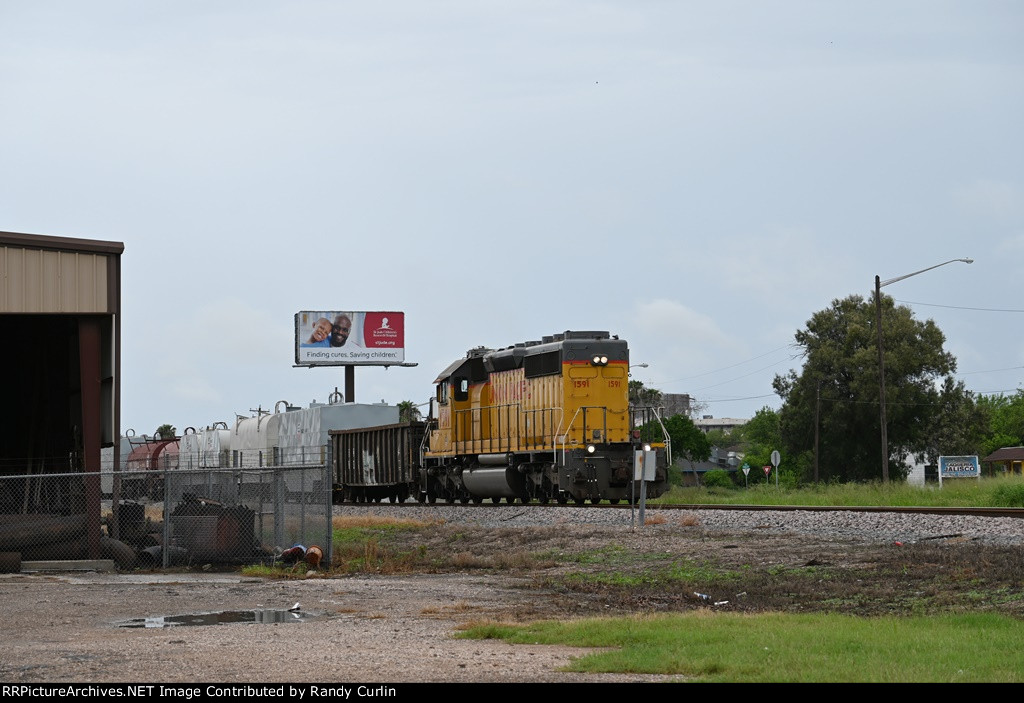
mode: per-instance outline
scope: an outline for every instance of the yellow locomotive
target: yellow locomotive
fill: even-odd
[[[640,426],[661,422],[655,409],[631,407],[629,400],[629,354],[627,342],[602,331],[570,331],[498,350],[476,348],[444,370],[435,380],[436,392],[430,403],[429,431],[420,462],[420,500],[462,502],[533,500],[567,502],[638,500],[643,490],[650,499],[668,490],[667,469],[669,459],[667,436],[662,427],[660,443],[641,442]]]

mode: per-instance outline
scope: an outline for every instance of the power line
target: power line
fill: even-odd
[[[776,348],[765,353],[735,364],[690,376],[672,380],[657,382],[661,385],[666,385],[690,380],[713,374],[743,365],[785,349],[795,347],[796,343],[790,343],[780,347]],[[782,360],[771,365],[732,380],[737,380],[757,372],[777,365],[786,360]],[[729,380],[722,383],[729,383]],[[710,386],[706,388],[716,387]],[[722,385],[721,383],[715,385]]]
[[[706,403],[718,403],[742,401],[760,399],[764,398],[777,397],[777,394],[771,393],[772,394],[753,396],[736,398],[720,399],[706,399],[690,397],[699,402]]]
[[[776,366],[781,363],[784,363],[785,359],[770,365],[756,370],[742,376],[738,377],[722,382],[701,388],[695,389],[696,392],[728,384],[741,379],[745,378]]]
[[[969,375],[981,373],[992,373],[1011,370],[1024,369],[1024,366],[1017,366],[1013,367],[1009,367],[1000,369],[965,372],[960,372],[956,375]]]
[[[896,302],[904,304],[915,305],[953,309],[978,311],[995,312],[1024,313],[1024,309],[998,309],[958,306],[933,304],[901,300],[896,300]]]

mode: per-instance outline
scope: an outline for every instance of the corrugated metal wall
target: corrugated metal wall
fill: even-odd
[[[110,298],[109,255],[88,253],[19,248],[11,246],[0,246],[0,313],[110,313],[113,306]]]

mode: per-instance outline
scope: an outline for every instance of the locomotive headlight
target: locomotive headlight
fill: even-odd
[[[651,445],[649,444],[644,444],[643,447],[644,451],[650,451],[651,449]]]
[[[607,365],[608,361],[608,357],[601,355],[596,355],[591,359],[592,364],[596,366],[600,366]]]
[[[595,445],[591,444],[590,443],[587,447],[587,451],[589,454],[593,454],[596,450],[596,449]]]

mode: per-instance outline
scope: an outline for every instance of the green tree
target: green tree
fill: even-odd
[[[769,464],[772,451],[777,450],[782,450],[783,444],[781,435],[779,414],[774,410],[764,406],[741,428],[737,428],[734,432],[741,430],[742,442],[742,450],[744,454],[744,461],[754,467],[759,467]],[[793,464],[790,460],[786,464]]]
[[[176,438],[176,428],[169,424],[163,424],[158,427],[155,433],[155,437],[167,440],[172,440]]]
[[[419,409],[413,401],[406,400],[398,403],[397,406],[399,410],[399,418],[400,422],[405,422],[418,421],[423,417]]]
[[[881,479],[881,459],[878,352],[874,302],[856,295],[833,301],[831,307],[815,313],[795,338],[804,355],[803,369],[775,378],[773,386],[784,402],[778,414],[784,453],[795,458],[813,453],[816,425],[819,431],[819,461],[822,477],[843,480]],[[917,321],[908,307],[895,305],[891,297],[882,295],[882,310],[887,402],[887,428],[891,478],[900,479],[906,476],[907,466],[901,461],[908,452],[925,452],[935,423],[940,397],[935,381],[955,371],[955,359],[943,349],[945,337],[932,320]]]
[[[693,422],[689,417],[677,414],[667,419],[664,424],[671,440],[671,450],[674,458],[682,457],[690,462],[692,468],[694,463],[708,460],[711,453],[711,446],[706,436]]]
[[[1002,447],[1024,446],[1024,390],[1018,390],[1013,396],[1000,395],[982,396],[978,397],[978,406],[987,415],[989,422],[986,435],[981,442],[978,451],[981,456],[985,456]]]
[[[662,394],[660,390],[645,387],[642,381],[634,380],[630,380],[628,383],[629,401],[631,406],[653,407],[657,407],[661,404]]]
[[[963,382],[946,377],[939,392],[938,407],[933,415],[925,449],[919,453],[919,458],[925,459],[929,463],[936,464],[940,455],[970,455],[980,453],[989,432],[990,414],[988,409],[977,402],[973,394],[966,390]]]

